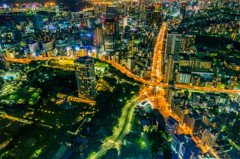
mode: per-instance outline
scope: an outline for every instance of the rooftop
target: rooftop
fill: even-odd
[[[78,63],[85,64],[86,61],[91,60],[93,61],[94,59],[90,56],[84,56],[82,57],[78,57],[74,62],[74,63]]]

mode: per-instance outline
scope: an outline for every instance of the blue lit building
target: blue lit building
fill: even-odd
[[[166,123],[166,131],[169,132],[169,133],[172,137],[175,133],[176,135],[178,131],[179,122],[174,119],[173,117],[169,116]]]
[[[178,134],[174,135],[172,139],[172,143],[171,146],[174,151],[178,156],[179,158],[186,159],[198,159],[200,155],[201,157],[202,152],[200,148],[197,147],[196,143],[192,140],[192,136],[190,134],[184,135],[186,134],[176,135]]]
[[[86,47],[93,46],[94,41],[93,37],[94,39],[94,30],[92,29],[87,29],[89,30],[85,30],[80,33],[80,37],[82,44],[82,46]]]
[[[119,26],[117,18],[115,19],[105,19],[104,22],[104,27],[103,31],[104,35],[104,50],[107,52],[113,52],[116,47],[119,34]]]

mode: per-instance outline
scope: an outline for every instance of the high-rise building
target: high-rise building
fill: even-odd
[[[174,57],[171,53],[170,55],[169,53],[168,58],[166,62],[165,77],[165,83],[169,83],[169,81],[171,81],[173,76],[173,72],[174,62]]]
[[[166,123],[166,129],[172,137],[175,133],[176,135],[178,131],[179,122],[174,119],[173,117],[169,116]]]
[[[107,52],[113,52],[116,46],[118,37],[118,20],[116,19],[105,19],[104,22],[104,31],[103,29],[104,35],[104,50]]]
[[[122,18],[122,23],[124,29],[128,24],[128,17],[126,16]]]
[[[95,78],[94,61],[92,57],[88,56],[83,56],[85,57],[81,57],[75,60],[75,72],[77,84],[78,92],[79,97],[85,97],[90,99],[94,99],[96,96],[95,81],[96,83]]]
[[[141,22],[145,22],[146,20],[146,12],[145,8],[146,10],[145,4],[141,4],[140,9],[140,15],[139,13],[140,18],[139,18]]]
[[[134,68],[137,60],[135,59],[137,58],[132,57],[130,58],[128,58],[127,64],[127,68],[132,71],[133,71]]]
[[[193,135],[195,135],[198,131],[198,130],[202,123],[202,117],[201,115],[193,114],[188,114],[184,116],[184,122],[186,125],[187,126],[192,130]]]
[[[94,46],[97,47],[101,47],[101,46],[103,42],[103,31],[101,27],[102,26],[97,25],[99,26],[96,26],[94,34]]]
[[[169,81],[167,91],[167,100],[169,104],[169,105],[171,108],[172,110],[172,101],[175,91],[175,82],[173,81]]]
[[[39,46],[38,42],[34,42],[29,44],[27,45],[29,45],[29,49],[31,53],[35,53],[39,50]]]
[[[201,142],[204,146],[207,145],[208,147],[212,147],[214,146],[218,136],[218,131],[215,129],[205,129],[203,132]]]
[[[182,17],[183,22],[184,21],[186,16],[186,7],[187,3],[185,2],[181,2],[180,5],[180,13]]]
[[[185,135],[185,134],[176,135],[178,134],[174,135],[172,139],[172,143],[171,146],[175,153],[177,153],[177,154],[179,158],[188,159],[198,159],[200,155],[201,157],[202,152],[200,148],[197,147],[196,143],[192,140],[192,136],[189,134]]]
[[[32,52],[28,54],[27,53],[27,58],[30,59],[35,59],[36,58],[36,54]]]
[[[159,26],[161,21],[161,12],[155,10],[153,13],[153,25],[155,26]]]
[[[119,19],[119,14],[117,8],[118,7],[107,7],[106,10],[106,18],[109,19]]]
[[[101,12],[99,4],[94,4],[94,14],[96,18],[100,18],[101,14]]]
[[[187,113],[188,115],[188,111],[186,107],[178,105],[175,105],[173,111],[173,113],[177,115],[179,117],[180,121],[180,123],[183,123],[184,118]]]
[[[53,49],[53,41],[48,41],[50,42],[46,42],[42,43],[42,48],[45,52],[46,51]]]
[[[6,55],[7,57],[13,59],[11,58],[15,58],[16,52],[13,50],[6,50]]]
[[[177,32],[169,32],[167,35],[166,47],[165,54],[165,61],[170,53],[171,54],[175,56],[173,57],[176,59],[178,59],[178,55],[180,51],[181,46],[181,42],[182,34],[180,34]]]

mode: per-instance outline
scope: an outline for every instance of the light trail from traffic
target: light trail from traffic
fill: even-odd
[[[202,145],[201,144],[200,140],[193,136],[192,131],[189,127],[185,126],[185,124],[181,125],[180,118],[170,110],[170,106],[165,97],[165,90],[161,87],[157,87],[147,86],[145,87],[144,87],[142,91],[140,89],[140,97],[145,97],[152,102],[154,108],[158,109],[159,111],[163,116],[165,121],[167,121],[168,116],[171,116],[180,123],[179,126],[178,130],[178,134],[189,134],[191,135],[193,140],[202,151],[203,153],[207,152],[207,147],[206,147]],[[153,63],[152,70],[152,74],[151,76],[153,79],[156,78],[156,86],[158,86],[158,82],[159,84],[163,78],[161,70],[162,66],[162,55],[161,51],[163,46],[163,42],[164,36],[160,36],[165,34],[161,32],[161,30],[165,32],[164,27],[166,27],[164,22],[161,28],[155,48]],[[177,84],[176,87],[179,87],[185,89],[189,89],[187,88],[193,89],[207,91],[215,91],[219,92],[221,90],[214,88],[194,87],[185,85]],[[219,158],[211,148],[210,152],[214,157]],[[226,90],[231,92],[235,92],[235,90]],[[159,49],[159,45],[161,46]]]
[[[29,59],[21,58],[20,59],[12,58],[4,57],[6,61],[20,63],[28,64],[32,61],[39,61],[37,60],[41,61],[45,61],[53,59],[68,58],[72,58],[74,57],[62,56],[55,56],[53,57],[37,57],[33,59]]]
[[[0,150],[1,150],[7,146],[12,140],[12,138],[9,139],[4,142],[0,144]]]
[[[120,119],[119,117],[118,126],[113,129],[113,135],[106,139],[106,141],[104,141],[100,149],[97,153],[93,153],[87,158],[92,159],[97,159],[104,155],[107,151],[113,147],[118,147],[120,146],[125,135],[129,133],[131,126],[131,121],[134,114],[134,109],[137,105],[138,98],[135,97],[135,98],[130,101],[132,102],[127,103],[124,107]]]
[[[161,82],[163,78],[161,70],[162,66],[162,56],[161,51],[163,47],[163,41],[164,37],[162,32],[161,31],[164,30],[164,23],[161,28],[158,38],[157,44],[155,46],[154,56],[151,76],[153,79],[153,81],[146,80],[133,74],[133,73],[121,65],[115,62],[101,58],[99,59],[101,60],[111,64],[111,65],[117,69],[122,73],[126,74],[127,76],[145,84],[149,86],[144,87],[142,91],[140,89],[140,97],[145,98],[152,102],[154,108],[158,109],[159,111],[163,116],[165,121],[166,121],[169,116],[171,116],[178,121],[180,121],[179,117],[175,114],[173,114],[165,97],[165,91],[163,88],[168,86],[168,84],[166,83],[159,83]],[[199,90],[208,92],[212,92],[240,94],[240,90],[229,90],[214,88],[201,87],[185,85],[183,84],[176,84],[175,87],[178,88],[182,89]],[[193,136],[192,131],[191,129],[186,126],[179,124],[178,134],[188,134],[192,135],[193,140],[202,151],[203,153],[207,152],[208,147],[201,145],[201,144],[200,140]],[[211,148],[209,151],[214,157],[218,159],[219,158],[216,154]]]
[[[168,84],[166,83],[161,83],[162,79],[163,81],[162,70],[162,55],[164,38],[167,26],[166,23],[163,23],[163,25],[161,27],[158,37],[155,47],[154,51],[152,69],[151,76],[153,80],[154,81],[146,80],[134,74],[129,70],[123,66],[122,65],[110,60],[103,58],[105,57],[102,57],[98,58],[102,61],[104,61],[111,64],[114,67],[119,70],[120,70],[121,73],[125,74],[129,77],[134,79],[135,80],[147,85],[154,86],[162,87],[167,88]],[[192,86],[184,84],[175,84],[175,88],[184,89],[195,90],[199,90],[207,92],[229,93],[236,94],[240,94],[240,90],[231,90],[215,88],[202,87],[196,86]]]
[[[179,117],[171,112],[169,105],[165,97],[165,90],[162,88],[167,88],[168,84],[166,83],[161,83],[163,79],[162,66],[162,54],[164,43],[164,38],[167,26],[166,23],[163,23],[160,30],[154,50],[154,51],[151,76],[154,81],[146,80],[134,74],[122,65],[110,60],[103,58],[105,57],[100,57],[99,60],[109,63],[118,70],[122,73],[135,80],[147,85],[140,93],[143,99],[145,97],[153,103],[154,108],[158,109],[163,116],[166,121],[170,115],[178,121],[180,121]],[[215,88],[201,87],[197,86],[193,86],[182,84],[176,84],[175,87],[181,89],[198,90],[208,92],[228,93],[235,94],[240,94],[240,90],[231,90]],[[38,57],[34,59],[13,59],[5,57],[6,62],[7,61],[21,63],[29,64],[31,61],[44,60],[58,59],[63,58],[73,58],[75,57],[61,56],[56,56],[54,57]],[[195,141],[199,148],[201,148],[203,152],[207,152],[207,147],[201,146],[199,139],[196,139],[192,134],[192,130],[180,124],[179,127],[178,133],[190,134],[193,136],[193,140]],[[120,135],[115,134],[114,134],[112,139],[105,142],[105,144],[109,148],[113,147],[114,143],[119,139],[115,137]],[[102,148],[102,150],[97,154],[102,154],[106,152],[106,148]],[[211,148],[210,153],[217,158],[219,158]],[[124,122],[120,120],[121,131],[123,128],[121,122]],[[94,156],[99,156],[95,154]],[[97,158],[93,157],[91,158]]]
[[[174,115],[170,109],[169,110],[169,105],[166,100],[165,95],[165,90],[163,89],[164,88],[147,86],[141,89],[139,94],[140,96],[140,98],[145,99],[147,98],[152,103],[154,108],[158,109],[163,116],[166,123],[168,117],[171,116],[180,123],[181,123],[181,121],[179,117],[175,114]],[[191,135],[193,140],[202,151],[204,153],[208,152],[208,148],[207,146],[203,146],[198,138],[194,137],[191,129],[185,125],[183,124],[179,124],[178,130],[178,134],[189,134]],[[214,157],[218,159],[219,158],[213,150],[211,148],[210,152]]]
[[[236,94],[240,94],[240,90],[230,90],[226,89],[212,88],[205,87],[193,86],[182,84],[176,84],[175,86],[176,88],[185,89],[194,90],[198,90],[208,92],[214,92],[225,93]]]
[[[129,77],[134,79],[135,80],[147,85],[154,86],[162,87],[167,88],[168,84],[166,83],[158,83],[153,81],[142,79],[144,78],[139,77],[120,64],[117,63],[113,61],[107,60],[103,58],[100,58],[101,61],[104,61],[110,64],[122,73],[127,75]],[[215,88],[202,87],[186,85],[187,84],[175,84],[175,88],[184,89],[195,90],[199,90],[207,92],[227,93],[236,94],[240,94],[240,90],[231,90]]]
[[[151,78],[152,76],[153,81],[157,81],[155,82],[159,83],[163,80],[162,71],[162,56],[163,46],[164,38],[166,30],[167,24],[165,23],[163,23],[162,28],[161,26],[160,30],[155,47],[154,52],[152,67]]]

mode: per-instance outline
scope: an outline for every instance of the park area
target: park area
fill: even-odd
[[[27,104],[32,105],[36,104],[36,103],[40,98],[41,89],[36,88],[32,87],[22,87],[20,83],[16,84],[18,83],[5,83],[5,86],[1,88],[0,95],[1,101],[0,99],[0,104],[5,105],[23,104]]]

